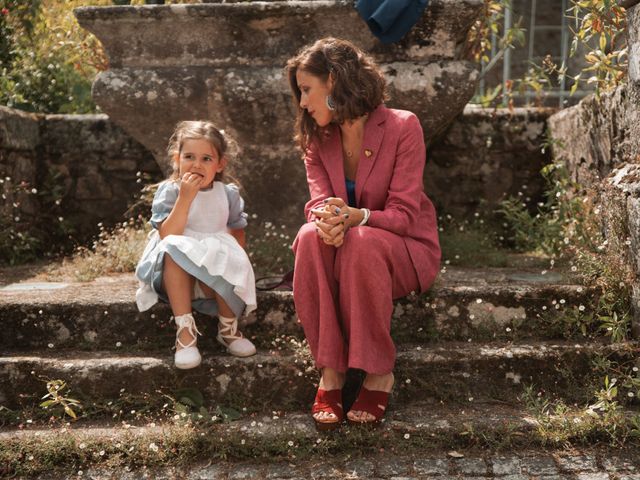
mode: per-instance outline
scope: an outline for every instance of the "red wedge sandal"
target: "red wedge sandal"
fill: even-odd
[[[390,392],[378,391],[369,390],[363,386],[360,391],[356,400],[351,407],[351,411],[359,411],[367,413],[374,417],[374,420],[366,421],[358,421],[347,418],[348,423],[352,425],[379,425],[385,413],[388,403]]]
[[[334,430],[340,427],[344,419],[344,413],[342,405],[342,389],[328,390],[318,389],[311,411],[312,415],[322,412],[333,414],[338,418],[334,421],[320,421],[313,417],[317,430],[322,431],[327,431]]]

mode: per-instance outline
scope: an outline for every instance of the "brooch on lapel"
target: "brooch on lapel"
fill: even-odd
[[[372,150],[368,149],[364,149],[366,150],[364,152],[366,157],[371,157],[373,153]]]

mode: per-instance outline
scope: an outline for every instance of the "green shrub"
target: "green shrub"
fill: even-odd
[[[72,12],[73,8],[88,3],[77,0],[40,0],[34,1],[0,0],[0,92],[0,104],[28,111],[43,113],[89,113],[97,111],[91,96],[91,83],[97,72],[107,68],[107,61],[101,46],[97,40],[78,25]],[[95,4],[110,4],[105,0],[91,2]]]

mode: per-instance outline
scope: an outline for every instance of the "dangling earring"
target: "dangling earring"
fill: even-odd
[[[335,101],[334,100],[331,95],[327,95],[326,98],[326,104],[327,108],[331,111],[335,111],[336,107]]]

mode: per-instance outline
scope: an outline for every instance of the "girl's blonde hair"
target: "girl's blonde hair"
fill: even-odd
[[[224,168],[228,168],[230,157],[234,156],[237,150],[237,146],[233,140],[226,137],[223,130],[218,129],[214,124],[208,121],[181,121],[177,125],[170,139],[167,149],[167,153],[173,167],[173,171],[169,178],[170,180],[175,181],[179,180],[179,166],[178,159],[185,140],[205,140],[209,142],[217,152],[220,159],[227,157],[227,166]],[[238,183],[235,179],[223,171],[215,174],[214,181],[226,181],[228,177],[234,183]]]

